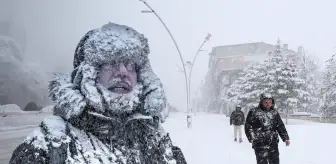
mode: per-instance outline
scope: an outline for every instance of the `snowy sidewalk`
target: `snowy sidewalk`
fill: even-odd
[[[173,113],[167,120],[167,122],[164,126],[167,132],[169,132],[174,143],[175,144],[181,147],[187,160],[191,164],[203,164],[207,163],[216,164],[245,164],[250,163],[255,159],[253,150],[250,145],[247,141],[245,137],[243,138],[244,142],[240,144],[233,141],[233,130],[231,126],[229,126],[229,121],[226,117],[221,115],[205,114],[198,114],[195,116],[193,116],[193,126],[191,130],[186,127],[186,115],[181,113]]]
[[[33,128],[37,128],[38,126],[38,124],[34,125],[17,126],[16,127],[8,126],[0,127],[0,132],[10,131],[17,130],[26,129]]]
[[[172,113],[164,125],[166,131],[170,133],[173,143],[181,148],[187,160],[188,164],[252,164],[256,163],[255,160],[254,150],[252,149],[245,136],[243,138],[244,142],[240,144],[233,141],[233,128],[229,124],[229,119],[222,115],[209,114],[199,113],[195,116],[193,116],[193,126],[191,130],[186,127],[186,114],[182,113]],[[290,147],[286,147],[282,142],[279,143],[280,157],[281,164],[319,164],[334,163],[333,154],[333,150],[336,145],[335,139],[336,137],[336,125],[332,124],[325,124],[315,123],[298,120],[290,120],[287,129],[291,138],[292,144]]]
[[[0,117],[0,132],[4,131],[15,130],[30,128],[32,128],[36,127],[40,124],[44,117],[52,115],[52,113],[32,113],[26,112],[28,113],[18,114],[9,114],[5,117]]]

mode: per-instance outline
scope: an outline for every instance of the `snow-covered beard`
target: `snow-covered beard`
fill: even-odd
[[[139,97],[142,92],[142,90],[143,86],[141,84],[137,84],[132,90],[130,93],[124,94],[115,93],[110,91],[105,87],[100,84],[97,84],[97,88],[98,90],[101,94],[104,104],[105,109],[108,113],[117,114],[125,112],[130,112],[134,110],[139,103]]]

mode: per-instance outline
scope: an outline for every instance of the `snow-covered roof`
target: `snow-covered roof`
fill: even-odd
[[[217,55],[215,56],[219,58],[221,57],[232,56],[246,55],[249,54],[253,55],[258,54],[266,54],[268,51],[273,50],[275,49],[275,45],[273,45],[263,42],[256,42],[252,43],[248,43],[232,45],[218,46],[213,48],[213,52],[211,54]],[[287,49],[288,52],[295,53],[295,51]]]
[[[311,117],[316,118],[320,118],[321,116],[322,115],[315,114],[311,114]]]
[[[294,112],[294,113],[289,116],[311,116],[311,113],[305,112]]]

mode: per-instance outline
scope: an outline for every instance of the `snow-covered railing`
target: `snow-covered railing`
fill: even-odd
[[[298,117],[301,116],[309,116],[310,118],[311,114],[312,113],[304,112],[295,112],[289,116],[293,116]]]

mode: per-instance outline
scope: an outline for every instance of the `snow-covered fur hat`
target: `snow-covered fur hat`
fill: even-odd
[[[148,40],[144,36],[133,29],[127,26],[114,24],[115,23],[108,23],[100,28],[89,31],[80,41],[76,49],[73,64],[75,69],[83,62],[95,66],[99,66],[102,64],[107,63],[116,59],[125,57],[132,60],[139,66],[149,63],[148,55],[150,50],[149,51]]]
[[[269,99],[273,99],[272,95],[269,93],[262,93],[260,96],[260,100]]]
[[[269,93],[264,93],[260,94],[260,103],[258,104],[262,105],[263,100],[266,99],[271,99],[272,100],[273,108],[275,104],[275,102],[273,96]]]
[[[151,116],[160,116],[161,111],[165,108],[166,103],[166,99],[162,85],[159,78],[153,73],[148,57],[149,52],[148,40],[144,36],[128,26],[120,25],[112,23],[108,23],[100,28],[89,31],[80,41],[75,52],[73,65],[74,69],[71,74],[61,75],[57,75],[51,82],[49,86],[50,96],[55,103],[54,114],[62,117],[67,120],[71,118],[79,116],[88,106],[92,107],[96,112],[104,115],[107,111],[106,97],[120,100],[125,98],[125,103],[132,104],[134,101],[135,105],[131,110],[139,110],[140,114]],[[115,94],[107,95],[111,93],[102,91],[96,83],[96,79],[100,66],[104,64],[119,59],[125,59],[132,60],[136,65],[138,84],[134,90],[130,95],[123,96],[119,96]],[[115,103],[113,109],[120,112],[124,106],[119,103]]]

